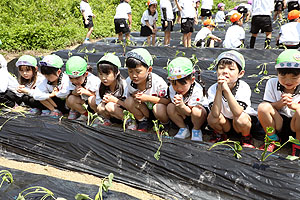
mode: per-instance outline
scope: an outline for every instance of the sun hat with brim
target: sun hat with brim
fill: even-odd
[[[194,71],[193,64],[191,60],[185,57],[178,57],[171,61],[167,67],[168,75],[168,80],[176,80],[181,79],[193,73],[194,73]]]
[[[288,15],[288,20],[292,20],[296,19],[300,17],[300,11],[298,10],[293,10],[289,12]]]
[[[71,77],[72,78],[76,78],[82,76],[87,70],[87,63],[82,57],[78,56],[74,56],[70,58],[69,58],[66,63],[66,69],[65,73]]]
[[[203,24],[205,26],[211,26],[216,27],[216,26],[213,20],[209,19],[208,19],[204,21]]]
[[[225,4],[223,3],[219,3],[217,6],[218,8],[225,7]]]
[[[35,67],[37,66],[37,62],[36,58],[32,57],[34,56],[26,55],[21,56],[19,59],[18,59],[16,63],[16,67],[23,66],[30,66]]]
[[[276,61],[275,69],[282,68],[293,68],[300,69],[300,52],[297,50],[293,49],[289,49],[282,52],[278,57]]]
[[[102,63],[103,63],[107,62],[112,64],[118,68],[121,68],[121,63],[119,57],[111,53],[108,53],[102,57],[97,63],[97,66]]]
[[[58,56],[54,54],[50,54],[52,55],[48,55],[43,58],[41,62],[40,60],[40,65],[42,66],[53,67],[58,69],[62,68],[63,64],[64,64],[62,59]]]
[[[242,18],[242,14],[240,13],[235,13],[230,17],[230,21],[233,23],[238,21]]]
[[[245,61],[244,56],[240,53],[236,51],[232,50],[231,51],[227,51],[220,54],[217,59],[217,66],[221,60],[224,59],[229,59],[235,61],[241,68],[243,71],[245,68]]]
[[[156,4],[158,4],[156,0],[148,0],[147,5],[150,6],[154,4],[158,5]]]
[[[132,50],[127,53],[126,55],[126,59],[130,58],[134,58],[140,61],[145,64],[149,67],[153,65],[153,59],[151,55],[146,49],[142,48],[138,48],[133,50]]]

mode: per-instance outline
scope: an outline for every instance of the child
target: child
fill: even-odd
[[[38,72],[37,63],[37,59],[32,56],[28,55],[24,55],[20,57],[16,63],[16,68],[17,66],[20,75],[19,82],[19,86],[17,90],[19,93],[23,94],[21,98],[21,102],[30,107],[31,109],[29,112],[32,114],[40,114],[42,109],[43,110],[47,109],[45,106],[38,101],[33,98],[33,94],[36,87],[36,85],[40,84],[40,82],[44,81],[45,77],[41,74]]]
[[[201,19],[203,23],[205,17],[208,17],[206,18],[210,19],[212,18],[212,14],[211,12],[213,4],[213,0],[202,0],[201,13]]]
[[[156,119],[160,120],[160,122],[165,124],[168,123],[167,109],[167,105],[169,101],[166,97],[168,87],[165,81],[161,77],[156,74],[152,72],[153,59],[149,52],[145,49],[141,48],[137,48],[127,53],[126,58],[126,67],[128,68],[128,72],[129,76],[126,80],[128,88],[128,96],[125,102],[125,106],[130,112],[134,114],[135,118],[139,121],[137,130],[147,132],[148,120],[149,119],[153,118],[153,114]]]
[[[62,73],[61,69],[64,63],[60,57],[54,54],[50,55],[46,55],[40,62],[41,69],[41,73],[45,76],[45,79],[37,85],[34,91],[33,95],[34,99],[39,101],[49,110],[42,110],[41,116],[49,115],[54,118],[58,118],[62,116],[62,114],[66,114],[70,111],[66,107],[65,103],[66,99],[70,92],[69,89],[69,82],[70,82],[69,78],[66,74]]]
[[[286,7],[286,0],[274,0],[275,5],[274,10],[274,21],[277,20],[277,16],[278,17],[280,22],[281,22],[283,18],[282,17],[282,10],[283,12]]]
[[[202,106],[208,106],[207,99],[204,95],[204,90],[200,84],[195,81],[194,71],[193,67],[193,63],[187,58],[182,57],[178,57],[171,61],[167,68],[168,72],[168,80],[170,81],[171,85],[168,90],[169,96],[172,102],[168,104],[167,108],[167,112],[169,117],[179,128],[178,132],[174,137],[184,139],[190,136],[189,128],[186,126],[185,122],[188,121],[188,122],[192,121],[193,127],[191,140],[198,141],[202,141],[202,134],[201,127],[204,123],[206,121],[207,113],[206,109]]]
[[[227,139],[226,133],[230,132],[231,130],[242,135],[241,140],[241,144],[246,147],[254,148],[250,132],[250,129],[257,119],[255,110],[251,106],[251,90],[248,84],[239,78],[242,78],[245,72],[245,61],[243,55],[236,51],[231,50],[220,54],[217,59],[217,73],[218,81],[208,89],[208,100],[211,111],[208,116],[208,124],[215,132],[215,137],[210,141],[214,142]]]
[[[198,22],[199,10],[200,4],[200,0],[196,0],[195,3],[196,17]]]
[[[17,79],[14,78],[7,70],[7,62],[3,56],[3,55],[0,54],[0,103],[12,108],[16,105],[16,103],[20,101],[20,96],[22,95],[18,93],[17,90],[19,84],[18,83]],[[0,105],[0,109],[1,108],[4,106]]]
[[[218,12],[216,13],[215,20],[216,23],[223,23],[225,22],[225,18],[226,18],[224,11],[225,9],[225,5],[224,3],[220,3],[216,6],[218,7]]]
[[[152,46],[155,46],[155,39],[157,30],[156,23],[157,19],[158,21],[158,12],[156,11],[157,7],[157,1],[155,0],[149,0],[148,3],[148,9],[144,12],[142,17],[141,20],[142,25],[141,26],[141,31],[140,35],[142,36],[146,36],[147,38],[147,43],[149,47],[151,43],[150,42],[151,37],[149,36],[152,36]]]
[[[104,117],[104,121],[103,125],[110,126],[111,124],[110,118],[115,118],[119,120],[119,121],[123,120],[123,110],[125,107],[124,99],[125,101],[127,94],[127,85],[125,80],[120,73],[119,68],[121,68],[121,63],[118,57],[111,53],[109,53],[104,56],[98,61],[97,66],[98,74],[101,80],[100,87],[97,91],[95,97],[93,97],[89,103],[93,110],[99,114]]]
[[[238,13],[234,13],[230,18],[230,21],[233,23],[232,26],[228,28],[226,33],[224,42],[223,43],[224,48],[241,48],[244,46],[245,32],[242,26],[243,26],[243,21],[242,14]]]
[[[300,6],[300,1],[298,0],[286,0],[287,5],[288,9],[288,13],[289,12],[293,10],[299,10]]]
[[[209,47],[213,48],[214,46],[214,41],[216,41],[221,42],[222,40],[218,37],[213,35],[212,32],[213,30],[216,26],[212,20],[208,19],[203,23],[204,26],[197,34],[195,38],[194,44],[198,47]]]
[[[69,77],[72,84],[70,84],[69,90],[73,92],[67,97],[66,102],[67,106],[71,109],[69,113],[68,119],[73,120],[77,119],[77,117],[79,121],[87,121],[88,112],[83,106],[84,102],[88,104],[88,99],[94,97],[97,90],[98,90],[100,83],[100,79],[91,73],[87,71],[87,63],[84,59],[79,56],[70,57],[66,63],[66,73]]]
[[[173,9],[173,17],[174,15],[173,24],[177,23],[178,24],[182,23],[181,22],[181,20],[180,11],[179,11],[175,2],[175,0],[171,0],[171,4]]]
[[[298,49],[300,45],[299,46],[300,38],[300,23],[299,25],[300,19],[300,11],[296,10],[292,10],[292,11],[288,13],[288,17],[289,23],[282,25],[280,29],[278,38],[277,39],[277,43],[279,46],[279,48],[285,49]]]
[[[194,23],[197,24],[198,22],[197,16],[194,3],[192,0],[188,0],[182,1],[181,0],[180,5],[177,0],[175,0],[175,2],[178,8],[181,13],[181,33],[183,33],[183,43],[184,47],[191,47],[191,37],[194,30],[193,25],[194,27]]]
[[[267,133],[269,138],[275,141],[279,141],[279,137],[285,141],[287,140],[289,135],[296,136],[296,139],[300,140],[300,104],[299,106],[300,98],[299,90],[300,80],[300,52],[296,50],[286,50],[279,55],[276,61],[275,67],[277,71],[278,77],[276,78],[272,78],[267,82],[264,95],[263,101],[258,107],[258,117],[261,124],[264,129]],[[292,148],[293,150],[292,155],[300,156],[300,145],[293,144]],[[271,143],[268,148],[268,151],[272,152],[275,148],[275,144]],[[273,127],[274,131],[270,133],[266,131],[267,127]]]
[[[80,4],[80,10],[82,14],[83,18],[83,20],[84,28],[88,28],[88,30],[84,43],[89,43],[89,40],[91,35],[93,31],[93,18],[96,16],[93,13],[91,8],[88,2],[88,0],[82,0]]]
[[[160,3],[161,14],[162,32],[163,30],[165,35],[164,38],[164,44],[165,46],[169,46],[170,44],[171,35],[171,31],[173,31],[173,27],[174,25],[173,21],[174,17],[172,10],[172,6],[170,0],[161,0]]]
[[[115,31],[116,34],[118,34],[118,41],[123,41],[123,34],[125,34],[125,37],[127,41],[130,40],[130,31],[132,22],[131,7],[129,4],[130,0],[120,0],[120,4],[118,5],[116,9],[116,13],[114,17]],[[126,22],[128,19],[128,23]]]

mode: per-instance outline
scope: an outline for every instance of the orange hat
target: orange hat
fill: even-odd
[[[293,10],[289,12],[288,15],[288,20],[292,20],[296,19],[300,17],[300,11],[296,10]]]
[[[208,19],[204,21],[203,24],[205,26],[212,26],[216,27],[215,23],[210,19]]]
[[[233,23],[236,22],[241,19],[242,15],[241,13],[235,13],[230,17],[230,21]]]

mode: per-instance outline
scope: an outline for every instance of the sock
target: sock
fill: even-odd
[[[254,48],[256,39],[256,37],[251,36],[250,43],[250,48]]]
[[[271,39],[270,38],[266,38],[265,41],[265,47],[264,48],[271,46],[270,45]]]
[[[88,116],[88,112],[84,112],[86,113],[83,113],[83,115]]]
[[[278,138],[277,134],[272,134],[274,135],[268,136],[271,140],[278,141],[279,140],[279,136]]]

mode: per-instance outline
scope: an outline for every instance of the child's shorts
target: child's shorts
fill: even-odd
[[[57,107],[56,109],[57,109],[63,113],[64,114],[68,114],[69,112],[69,110],[66,105],[66,101],[67,100],[56,97],[52,97],[51,99],[56,103]]]
[[[277,132],[277,134],[281,140],[281,143],[287,141],[289,137],[289,136],[293,136],[295,139],[296,133],[291,130],[291,120],[293,119],[284,115],[280,114],[283,120],[283,124],[281,130],[282,131]]]
[[[173,24],[175,24],[176,18],[176,16],[181,17],[181,15],[180,11],[175,11],[177,12],[173,12],[174,19],[173,20]]]
[[[130,33],[130,30],[128,25],[126,21],[126,19],[114,19],[115,28],[115,32],[116,34],[121,33],[125,34]]]
[[[275,4],[274,11],[283,11],[284,10],[284,6],[283,1],[277,1]]]
[[[250,33],[255,34],[259,33],[260,29],[261,31],[261,33],[268,32],[272,32],[272,24],[271,17],[268,15],[257,15],[252,17],[251,26],[251,28]]]
[[[194,19],[192,18],[182,18],[181,21],[181,33],[189,33],[194,31],[193,26],[194,28]]]
[[[84,17],[83,20],[84,28],[90,28],[94,26],[93,21],[93,17],[92,16],[88,16],[88,20],[89,22],[90,23],[86,24],[85,23]]]
[[[287,6],[288,8],[288,12],[289,12],[293,10],[299,10],[300,8],[299,9],[299,5],[298,1],[290,1]]]
[[[211,17],[212,15],[211,10],[207,9],[201,9],[201,17]]]
[[[13,108],[17,102],[18,103],[20,104],[21,98],[16,95],[13,91],[9,90],[5,91],[7,92],[1,93],[0,94],[0,103],[2,103],[9,107]],[[3,107],[1,106],[0,106],[1,109]]]
[[[165,20],[163,20],[161,21],[162,25],[162,31],[169,31],[169,32],[173,31],[173,26],[172,21],[166,21],[168,22],[166,27],[165,25]]]
[[[153,33],[151,29],[147,26],[145,26],[141,25],[141,29],[140,36],[144,36],[147,37],[152,35]]]

